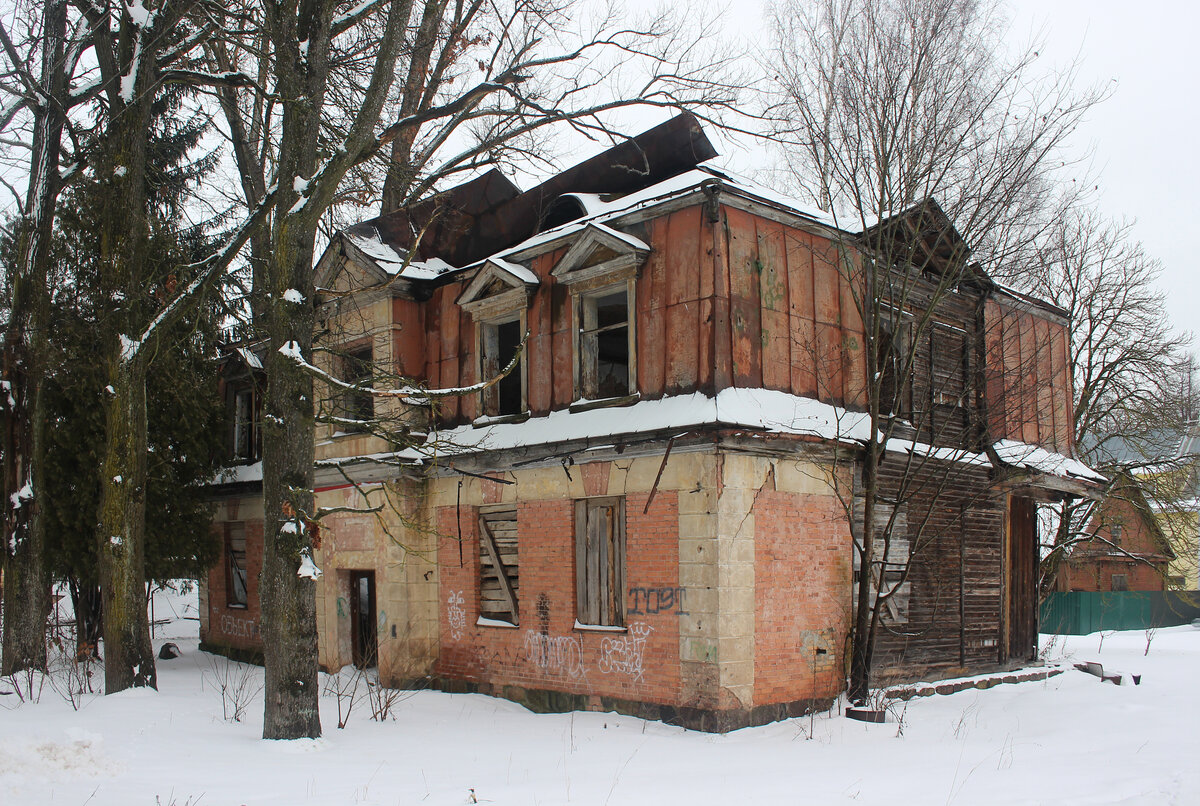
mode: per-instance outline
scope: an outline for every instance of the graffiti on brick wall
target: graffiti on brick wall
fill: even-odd
[[[240,618],[222,614],[219,619],[219,630],[225,635],[242,638],[256,638],[259,634],[259,628],[254,619]]]
[[[615,637],[604,637],[601,642],[600,656],[598,667],[603,674],[619,673],[628,675],[635,681],[640,681],[644,673],[644,660],[646,640],[653,628],[643,623],[633,623],[629,625],[627,634]]]
[[[586,677],[586,671],[583,664],[583,653],[581,641],[573,636],[552,636],[533,630],[526,630],[524,638],[525,659],[544,673],[564,675],[574,679]]]
[[[461,591],[451,591],[447,601],[447,615],[450,632],[453,640],[457,641],[461,639],[466,626],[466,613],[464,607],[464,599]]]
[[[629,615],[635,615],[667,613],[674,612],[677,616],[689,615],[685,608],[685,598],[686,588],[680,587],[630,587],[627,592],[632,601],[631,607],[627,611]]]

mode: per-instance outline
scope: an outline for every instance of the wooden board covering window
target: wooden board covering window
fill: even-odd
[[[482,507],[479,515],[480,549],[480,613],[482,617],[518,624],[519,612],[519,561],[517,515],[516,507],[509,505]]]
[[[576,554],[577,614],[581,624],[604,626],[624,626],[624,593],[625,515],[623,498],[596,498],[577,501],[575,525]]]
[[[872,556],[871,590],[876,591],[882,578],[884,591],[892,591],[892,595],[885,601],[880,616],[885,624],[903,624],[909,621],[911,582],[905,575],[911,552],[907,521],[906,508],[902,505],[893,518],[894,505],[878,500],[875,506],[875,533]],[[865,499],[862,495],[854,497],[854,516],[851,526],[853,539],[860,545],[863,538],[864,515],[863,510]],[[857,601],[857,588],[859,576],[860,557],[856,548],[853,555],[853,563],[855,572],[854,601]],[[884,534],[889,519],[892,519],[890,538],[886,543],[886,557]]]

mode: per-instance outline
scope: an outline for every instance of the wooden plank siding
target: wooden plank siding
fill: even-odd
[[[865,337],[849,280],[836,268],[841,247],[822,236],[726,206],[719,207],[719,221],[712,224],[699,204],[638,224],[635,233],[652,247],[636,283],[634,316],[638,391],[643,400],[699,391],[709,394],[731,386],[774,389],[859,409],[865,404]],[[983,400],[990,437],[1023,440],[1061,451],[1071,450],[1070,378],[1064,325],[1027,307],[990,300],[984,305],[982,345],[977,343],[977,296],[954,292],[939,300],[935,330],[918,349],[912,394],[914,412],[924,418],[923,437],[945,444],[960,444],[975,438],[976,421],[971,407]],[[454,303],[469,278],[437,288],[428,304],[397,300],[392,309],[399,322],[394,353],[402,370],[422,365],[430,386],[460,386],[477,381],[474,322]],[[528,308],[527,401],[534,417],[568,407],[575,398],[571,296],[566,288],[551,276],[566,247],[534,258],[529,267],[541,279]],[[476,399],[445,400],[441,416],[445,424],[464,423],[477,415]],[[915,311],[928,304],[929,288],[917,288],[909,307]],[[961,405],[951,399],[964,386]]]

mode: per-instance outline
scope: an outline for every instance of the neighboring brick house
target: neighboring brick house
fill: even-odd
[[[1124,471],[1114,479],[1107,496],[1097,509],[1086,530],[1091,537],[1076,544],[1059,567],[1057,585],[1059,591],[1162,591],[1168,588],[1170,563],[1177,558],[1155,513],[1134,476]]]
[[[350,508],[322,519],[317,593],[321,664],[377,663],[383,680],[400,685],[427,677],[446,689],[491,692],[543,709],[615,709],[718,731],[795,714],[843,690],[853,571],[855,458],[864,433],[865,337],[850,281],[838,265],[846,246],[897,233],[937,233],[923,245],[935,251],[952,227],[932,202],[856,237],[822,215],[702,162],[716,155],[694,119],[684,115],[522,193],[495,171],[425,202],[352,226],[334,238],[315,270],[322,298],[316,363],[331,375],[393,389],[409,383],[468,390],[428,408],[356,393],[328,394],[316,436],[318,505]],[[1070,385],[1063,312],[1003,289],[978,272],[938,304],[912,371],[898,374],[913,432],[887,456],[882,486],[913,557],[885,556],[884,576],[911,567],[878,645],[881,670],[906,676],[976,671],[1026,661],[1036,650],[1036,500],[1087,494],[1099,477],[1072,459]],[[527,334],[517,367],[499,383],[471,390],[509,364]],[[904,339],[912,306],[895,309],[894,339]],[[919,478],[900,471],[913,456],[925,464]]]

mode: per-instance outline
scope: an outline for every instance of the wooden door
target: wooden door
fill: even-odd
[[[377,663],[376,599],[374,571],[352,571],[350,582],[351,623],[352,641],[352,656],[354,665],[359,668],[373,668]]]
[[[1010,495],[1007,517],[1006,543],[1005,608],[1006,623],[1004,629],[1005,643],[1002,661],[1023,661],[1035,658],[1037,647],[1037,569],[1038,565],[1036,505],[1032,499]]]

